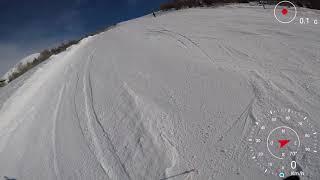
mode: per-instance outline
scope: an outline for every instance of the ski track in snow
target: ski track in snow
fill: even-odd
[[[122,163],[120,158],[117,153],[115,148],[110,138],[110,137],[103,127],[99,120],[96,112],[94,108],[92,84],[91,80],[90,71],[90,64],[92,63],[94,55],[94,51],[92,51],[92,53],[89,58],[87,62],[85,73],[83,79],[84,88],[83,89],[85,96],[85,103],[87,119],[87,125],[90,133],[92,137],[95,148],[97,158],[104,170],[107,175],[112,179],[117,179],[117,174],[113,174],[113,170],[109,167],[108,162],[104,159],[105,155],[103,150],[100,144],[98,136],[95,131],[102,131],[107,144],[107,148],[108,148],[111,154],[109,154],[114,160],[114,165],[118,166],[120,166],[115,168],[120,168],[121,174],[125,174],[125,179],[131,179],[129,174],[126,169],[125,165]],[[96,123],[97,124],[100,130],[97,130],[94,124]]]
[[[59,93],[59,95],[58,100],[55,109],[53,117],[52,137],[52,142],[53,154],[53,158],[54,168],[55,174],[57,179],[60,180],[61,178],[58,165],[57,151],[56,142],[56,130],[57,122],[59,114],[59,110],[61,105],[62,100],[65,87],[64,84]]]
[[[183,45],[185,49],[194,49],[194,48],[200,51],[200,53],[204,55],[207,58],[213,63],[214,63],[214,59],[207,54],[198,44],[188,37],[187,36],[180,33],[165,29],[160,29],[162,30],[151,30],[148,32],[153,33],[159,33],[165,35],[166,35],[171,38],[172,38]]]
[[[93,112],[91,112],[93,105],[88,102],[92,101],[92,99],[91,95],[88,93],[91,93],[91,87],[86,87],[92,85],[87,82],[90,81],[89,73],[89,65],[92,59],[91,60],[92,56],[90,59],[88,58],[86,67],[87,67],[83,78],[83,82],[84,86],[83,85],[83,90],[85,97],[85,104],[87,120],[87,126],[92,137],[96,153],[97,159],[104,170],[104,171],[109,177],[110,178],[114,177],[111,173],[108,166],[107,165],[104,161],[103,154],[103,152],[99,144],[99,141],[96,134],[94,129],[92,120],[93,118],[97,118]]]

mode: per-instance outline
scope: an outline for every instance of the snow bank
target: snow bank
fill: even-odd
[[[23,69],[29,64],[27,63],[32,63],[35,59],[39,57],[40,53],[35,53],[33,54],[32,54],[26,57],[21,60],[15,65],[10,69],[9,70],[7,73],[5,73],[1,79],[4,80],[5,80],[6,83],[8,83],[11,76],[16,73],[20,73],[21,69]]]

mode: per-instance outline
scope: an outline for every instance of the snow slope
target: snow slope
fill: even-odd
[[[320,126],[320,77],[319,44],[320,28],[313,26],[303,26],[296,23],[284,25],[276,23],[270,9],[265,10],[260,7],[247,7],[243,5],[232,5],[211,9],[190,9],[162,14],[156,18],[148,16],[122,23],[109,31],[85,39],[61,54],[51,57],[50,61],[40,67],[29,77],[3,102],[0,111],[0,175],[18,179],[117,179],[121,180],[162,179],[215,179],[276,179],[272,176],[264,175],[250,159],[245,139],[252,126],[253,119],[258,118],[268,108],[287,107],[309,113],[316,125]],[[320,18],[318,10],[313,13],[301,8],[301,13],[308,13]],[[316,180],[316,175],[308,178]]]
[[[5,73],[1,79],[6,81],[8,83],[10,76],[11,76],[15,73],[19,73],[21,68],[25,66],[29,63],[32,63],[34,60],[35,59],[39,57],[40,53],[36,53],[32,54],[26,57],[19,61],[19,63],[18,63],[11,68],[7,73]]]

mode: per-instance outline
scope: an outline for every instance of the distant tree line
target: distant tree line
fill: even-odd
[[[320,0],[292,0],[290,1],[301,7],[305,7],[313,9],[320,9]]]
[[[102,29],[90,34],[85,35],[83,38],[80,38],[76,40],[71,40],[65,43],[63,43],[56,47],[51,49],[46,49],[41,52],[39,56],[32,61],[27,63],[28,64],[19,64],[16,71],[11,74],[8,78],[8,80],[4,80],[0,79],[0,87],[2,87],[6,85],[8,83],[12,81],[20,76],[29,70],[48,59],[53,55],[59,54],[60,53],[64,51],[69,47],[73,45],[78,44],[82,39],[86,37],[95,35],[109,30],[115,27],[117,25],[115,24],[113,25],[112,25]]]
[[[35,58],[33,61],[29,62],[26,64],[19,64],[17,68],[17,71],[13,72],[8,78],[8,83],[20,76],[26,72],[39,64],[44,61],[48,59],[53,55],[59,54],[60,53],[64,51],[69,47],[73,45],[78,43],[80,40],[80,39],[78,40],[73,40],[66,42],[68,43],[63,43],[57,47],[55,48],[43,50],[40,54],[39,57]]]
[[[0,87],[6,86],[4,85],[6,84],[5,80],[0,80]]]
[[[281,1],[277,0],[229,0],[171,0],[171,1],[164,3],[160,5],[160,10],[164,10],[164,11],[172,9],[176,9],[176,10],[184,8],[200,7],[207,6],[213,6],[221,4],[230,3],[248,3],[254,1],[259,1],[260,3],[269,4],[275,4]],[[297,6],[310,8],[315,9],[320,9],[320,0],[291,0],[291,2],[292,2],[297,5]]]

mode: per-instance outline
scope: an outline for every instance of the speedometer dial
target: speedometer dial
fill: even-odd
[[[300,140],[299,136],[296,131],[289,127],[285,126],[281,126],[272,130],[269,134],[267,140],[267,147],[270,154],[274,157],[278,159],[284,159],[289,155],[297,152],[300,146]]]
[[[264,117],[254,122],[254,125],[247,140],[249,142],[250,154],[250,158],[261,168],[264,173],[272,174],[282,178],[293,175],[303,177],[310,177],[310,174],[316,173],[318,175],[319,171],[316,164],[319,164],[318,143],[318,134],[317,130],[308,116],[302,113],[297,112],[290,109],[280,109],[267,112]]]

